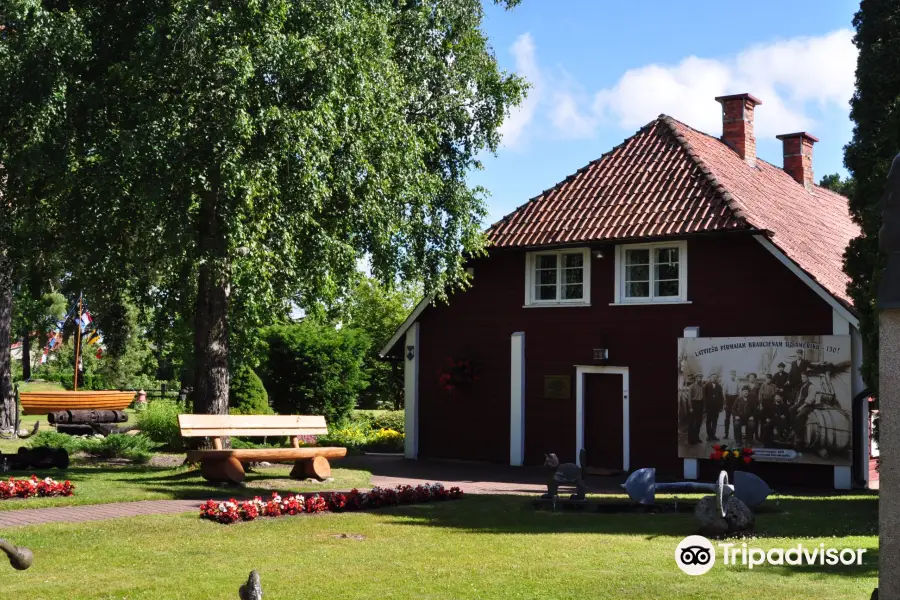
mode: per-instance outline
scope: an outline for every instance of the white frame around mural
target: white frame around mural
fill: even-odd
[[[623,471],[628,472],[630,468],[630,417],[629,394],[629,367],[582,365],[576,365],[576,443],[575,454],[577,463],[580,467],[580,451],[584,446],[584,376],[590,374],[602,374],[621,375],[623,388]]]

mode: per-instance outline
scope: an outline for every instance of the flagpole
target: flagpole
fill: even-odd
[[[76,341],[75,354],[74,377],[74,391],[78,391],[78,374],[80,358],[81,342],[81,326],[83,293],[79,296],[78,315],[76,322]]]

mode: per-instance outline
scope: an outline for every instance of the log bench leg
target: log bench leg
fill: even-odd
[[[243,483],[245,479],[245,471],[240,461],[233,457],[229,457],[221,460],[201,460],[201,473],[204,478],[209,481],[220,482],[226,482],[238,484]]]
[[[290,474],[290,478],[301,479],[313,478],[322,481],[331,477],[331,470],[329,461],[325,457],[318,456],[313,458],[297,460]]]

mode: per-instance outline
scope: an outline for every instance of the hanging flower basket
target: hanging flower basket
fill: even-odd
[[[479,375],[471,360],[467,359],[455,359],[452,357],[447,357],[445,366],[437,370],[438,384],[441,389],[449,394],[460,387],[470,384],[479,380]]]

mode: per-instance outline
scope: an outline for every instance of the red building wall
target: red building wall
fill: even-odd
[[[603,364],[629,367],[630,392],[631,468],[654,466],[663,473],[680,474],[683,462],[677,456],[677,344],[686,326],[699,326],[701,337],[832,334],[832,308],[748,234],[731,234],[688,239],[688,304],[666,305],[610,306],[614,298],[614,254],[612,245],[591,247],[604,249],[604,259],[591,258],[591,307],[524,307],[525,251],[512,250],[493,251],[490,256],[472,261],[474,280],[472,289],[452,295],[449,305],[430,306],[420,317],[420,452],[421,456],[509,462],[510,334],[525,331],[525,464],[542,463],[544,452],[556,452],[563,461],[575,459],[575,365]],[[437,387],[438,372],[448,357],[472,359],[479,368],[480,380],[448,394]],[[832,468],[824,466],[759,465],[776,482],[780,473],[789,473],[790,480],[832,485]],[[569,375],[572,379],[571,400],[544,400],[543,381],[544,375]],[[592,350],[599,347],[610,350],[607,363],[594,362]]]

